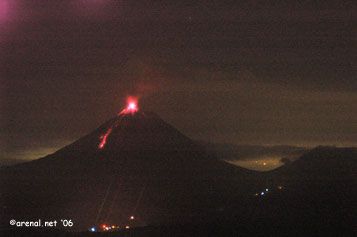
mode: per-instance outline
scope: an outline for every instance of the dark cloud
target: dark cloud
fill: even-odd
[[[144,109],[154,110],[185,133],[197,139],[245,143],[353,144],[357,139],[357,128],[353,118],[357,117],[356,100],[357,80],[355,67],[356,7],[352,1],[326,2],[319,4],[310,1],[295,3],[269,4],[265,1],[202,2],[160,1],[122,1],[100,0],[36,1],[4,0],[7,5],[1,5],[0,17],[1,69],[1,146],[5,156],[47,148],[57,148],[89,131],[119,111],[127,95],[134,94],[140,97]]]

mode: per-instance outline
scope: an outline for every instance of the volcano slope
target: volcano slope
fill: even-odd
[[[246,170],[209,157],[203,149],[153,113],[138,112],[130,114],[122,114],[110,120],[91,133],[50,155],[34,161],[1,169],[1,226],[8,226],[9,219],[28,220],[51,220],[70,219],[75,223],[71,230],[86,230],[89,226],[110,223],[121,226],[125,225],[138,226],[142,225],[196,221],[204,221],[221,216],[235,215],[229,206],[238,200],[243,203],[245,198],[251,194],[261,182],[262,178],[258,173]],[[135,220],[128,220],[131,215],[135,216]]]

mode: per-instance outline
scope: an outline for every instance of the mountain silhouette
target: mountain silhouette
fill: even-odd
[[[142,225],[206,220],[229,208],[229,203],[250,192],[252,180],[257,178],[256,173],[212,158],[204,149],[153,113],[147,112],[137,112],[133,113],[121,113],[84,137],[50,155],[34,161],[1,169],[1,190],[6,190],[0,199],[3,205],[2,214],[5,225],[11,216],[19,216],[25,218],[65,218],[74,220],[76,229],[86,229],[90,226],[105,223],[112,223],[120,225]],[[130,220],[130,216],[135,216],[135,220]]]
[[[302,155],[300,158],[283,166],[272,172],[276,174],[288,176],[292,178],[295,176],[299,176],[299,180],[310,179],[316,180],[317,179],[329,179],[333,180],[350,179],[356,175],[357,171],[357,148],[340,148],[328,146],[319,146]]]

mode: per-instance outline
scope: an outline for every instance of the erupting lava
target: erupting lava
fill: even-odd
[[[137,112],[138,110],[137,99],[133,97],[129,97],[127,100],[127,104],[126,108],[122,110],[119,114],[119,115],[128,114],[133,114]],[[108,137],[111,133],[113,129],[114,126],[115,128],[118,124],[119,123],[114,123],[106,132],[104,135],[100,136],[100,142],[98,146],[99,149],[103,149],[105,147],[107,140]]]
[[[119,114],[132,114],[138,111],[138,108],[137,99],[133,97],[129,97],[127,100],[127,104],[126,108],[122,110]]]

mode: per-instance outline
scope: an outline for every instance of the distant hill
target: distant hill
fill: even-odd
[[[308,178],[315,176],[315,178],[329,178],[333,179],[350,178],[356,177],[357,173],[357,148],[341,148],[325,146],[319,146],[307,152],[294,162],[288,164],[274,171],[274,173],[282,174],[291,176],[294,175],[298,176],[303,179]]]
[[[242,167],[253,170],[260,171],[268,171],[276,168],[296,160],[303,154],[309,150],[303,147],[287,146],[283,145],[273,146],[249,145],[241,145],[218,143],[199,142],[204,149],[210,154],[214,157],[227,162],[236,166]]]
[[[22,159],[0,159],[0,167],[3,167],[10,166],[22,163],[28,162],[28,160]]]
[[[307,148],[293,146],[281,145],[272,146],[250,145],[240,145],[224,143],[212,143],[200,141],[200,144],[208,151],[214,154],[217,158],[227,160],[247,160],[257,158],[264,156],[278,155],[284,157],[296,157],[300,156],[308,150]]]
[[[326,228],[333,226],[335,230],[343,231],[353,229],[355,225],[356,210],[355,205],[357,198],[357,148],[317,147],[303,155],[297,160],[272,171],[266,173],[266,180],[268,185],[278,187],[282,187],[283,192],[278,195],[273,195],[271,205],[275,213],[274,216],[283,217],[286,219],[286,223],[299,222],[307,226],[320,226],[321,233]],[[264,213],[267,217],[272,214]]]

